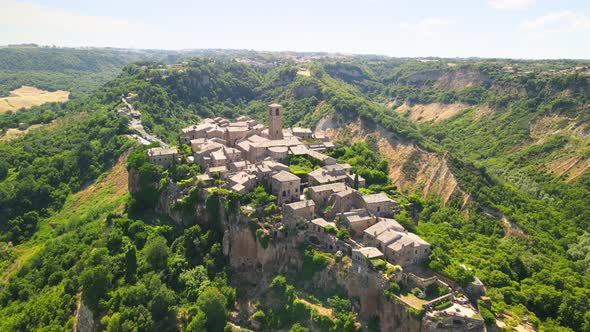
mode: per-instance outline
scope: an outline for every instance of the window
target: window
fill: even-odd
[[[298,191],[297,187],[295,190],[296,194]]]
[[[282,194],[283,197],[286,197],[286,191],[283,191]]]
[[[275,114],[277,116],[279,116],[279,110],[277,107]]]
[[[269,112],[269,115],[272,116],[272,108]]]
[[[377,207],[377,212],[380,212],[380,207]]]

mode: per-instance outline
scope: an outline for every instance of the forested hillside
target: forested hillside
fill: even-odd
[[[332,120],[341,139],[353,141],[352,126],[369,133],[382,132],[391,143],[407,145],[447,162],[460,189],[446,202],[436,195],[393,185],[384,187],[397,196],[403,211],[395,218],[434,245],[429,267],[455,280],[466,278],[462,264],[470,268],[484,283],[492,300],[491,314],[511,326],[527,322],[547,331],[590,331],[590,205],[590,79],[587,62],[559,61],[536,62],[496,60],[387,59],[378,57],[322,58],[298,63],[287,57],[239,53],[216,57],[209,54],[173,66],[149,61],[126,65],[120,75],[90,94],[64,104],[41,105],[25,111],[0,115],[0,129],[16,126],[19,122],[54,123],[9,143],[0,143],[0,207],[2,291],[0,295],[2,323],[5,330],[71,327],[79,297],[102,321],[99,326],[108,330],[155,329],[222,329],[237,297],[245,296],[234,283],[221,249],[219,228],[209,225],[179,225],[153,212],[138,212],[127,195],[117,194],[117,204],[98,204],[81,215],[68,215],[63,212],[100,200],[93,195],[88,202],[75,195],[88,186],[110,181],[111,167],[132,145],[126,120],[114,116],[122,95],[138,94],[134,105],[148,131],[176,145],[180,128],[206,117],[248,115],[265,121],[267,103],[280,102],[285,108],[285,124],[315,127],[320,122]],[[44,56],[31,57],[27,65],[2,67],[3,73],[37,71],[105,72],[128,61],[127,55],[94,55],[84,61],[84,51],[74,51],[61,62],[43,62]],[[383,148],[374,140],[335,152],[384,186],[387,169],[396,157],[383,160],[374,153]],[[147,181],[159,182],[163,170],[153,169],[137,154],[130,155],[130,163],[142,169]],[[290,304],[298,300],[282,279],[274,285]],[[277,314],[268,322],[280,326],[293,322],[294,312]],[[415,174],[423,167],[417,158],[404,159],[404,172]],[[19,57],[18,51],[0,49],[0,57]],[[348,319],[344,310],[334,324],[336,329]],[[59,83],[53,82],[45,88],[59,88]]]
[[[166,56],[162,52],[133,51],[114,49],[79,49],[24,46],[12,46],[10,47],[0,47],[0,97],[8,96],[11,91],[25,85],[49,91],[64,90],[71,92],[71,98],[92,92],[103,84],[117,76],[121,68],[131,62],[146,59],[162,59]]]

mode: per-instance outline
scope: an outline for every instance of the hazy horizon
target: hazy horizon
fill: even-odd
[[[452,0],[442,4],[436,1],[417,1],[411,2],[375,0],[314,1],[306,0],[278,5],[268,0],[241,2],[230,0],[192,2],[187,0],[155,1],[143,1],[135,0],[123,2],[107,0],[97,4],[80,3],[72,0],[0,0],[0,45],[34,43],[40,45],[66,47],[108,47],[130,49],[170,50],[174,51],[216,49],[279,52],[316,52],[397,57],[484,58],[535,59],[590,59],[590,46],[588,35],[590,31],[590,3],[580,0],[561,2],[537,0],[486,0],[474,1]]]

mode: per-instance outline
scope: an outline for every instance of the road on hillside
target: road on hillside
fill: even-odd
[[[129,127],[133,130],[138,134],[138,141],[142,144],[146,145],[145,142],[158,142],[162,148],[168,148],[168,145],[159,138],[154,135],[151,135],[146,132],[142,124],[141,118],[136,118],[129,115],[130,121]],[[134,108],[123,96],[122,101],[126,106],[130,114],[136,110]]]

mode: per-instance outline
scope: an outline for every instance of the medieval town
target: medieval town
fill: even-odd
[[[259,186],[264,186],[276,197],[281,219],[267,226],[273,242],[290,237],[300,244],[306,244],[317,250],[351,257],[352,263],[348,272],[359,277],[361,288],[372,288],[368,283],[378,280],[382,283],[392,280],[413,290],[411,296],[393,296],[405,307],[426,311],[425,319],[435,322],[435,326],[452,326],[462,330],[481,330],[484,323],[471,301],[486,300],[484,287],[477,278],[467,288],[429,270],[424,264],[431,252],[431,245],[415,234],[408,231],[393,218],[399,210],[397,202],[385,193],[362,194],[359,189],[365,187],[365,179],[354,172],[349,164],[342,163],[325,153],[338,146],[320,134],[316,134],[309,128],[283,128],[283,106],[271,103],[268,107],[268,127],[246,116],[242,116],[233,121],[219,117],[203,120],[199,123],[182,129],[180,143],[190,146],[192,154],[188,161],[199,165],[203,173],[195,178],[207,188],[221,187],[241,195],[251,192]],[[180,161],[178,148],[156,147],[148,150],[148,160],[166,168]],[[320,167],[302,176],[291,173],[288,162],[290,156],[297,156],[312,160]],[[425,290],[429,287],[443,289],[440,296],[433,299],[426,297]],[[351,235],[343,239],[335,236],[342,227]],[[376,310],[369,305],[358,303],[362,310]],[[224,239],[224,252],[232,245],[231,240]],[[233,267],[247,262],[234,262]]]

